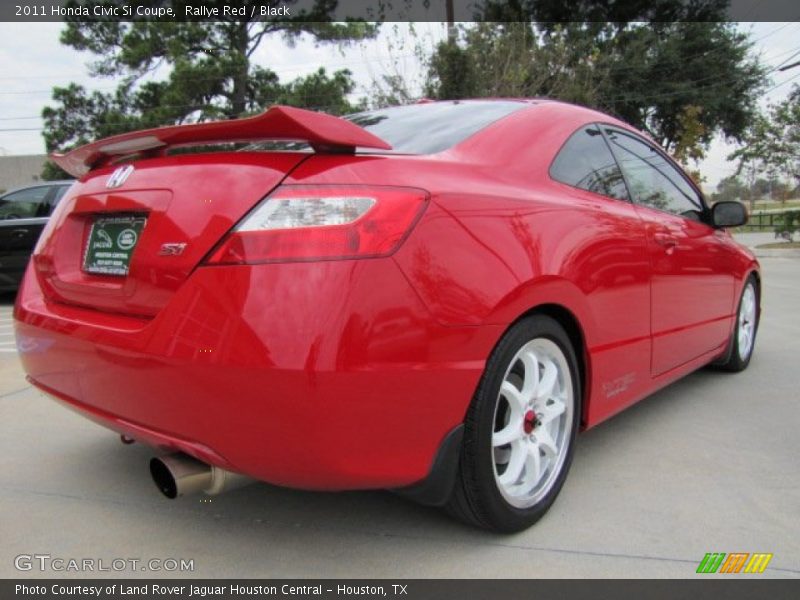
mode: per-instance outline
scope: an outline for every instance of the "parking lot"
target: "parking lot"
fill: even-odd
[[[11,339],[11,298],[4,297],[0,309],[0,504],[0,577],[92,576],[98,573],[17,571],[14,556],[39,553],[64,558],[194,559],[193,573],[123,572],[127,576],[262,577],[691,577],[706,552],[761,552],[775,554],[763,577],[800,577],[800,316],[800,259],[764,258],[764,315],[751,368],[737,376],[703,369],[581,436],[572,470],[560,497],[547,516],[530,530],[510,537],[491,534],[460,525],[436,510],[417,506],[389,493],[305,493],[258,484],[213,498],[191,497],[168,502],[150,481],[147,466],[152,451],[140,445],[124,446],[115,435],[55,404],[26,383]]]

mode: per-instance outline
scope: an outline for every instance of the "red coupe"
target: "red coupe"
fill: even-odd
[[[709,363],[740,372],[751,359],[759,319],[760,273],[754,255],[734,241],[726,228],[742,225],[748,216],[739,202],[706,203],[700,190],[658,146],[623,122],[586,108],[545,100],[478,100],[424,103],[356,114],[345,118],[280,106],[253,118],[161,128],[110,137],[53,158],[79,179],[56,209],[37,245],[15,305],[16,329],[21,359],[31,383],[92,420],[162,451],[149,465],[156,484],[169,497],[202,490],[213,494],[250,479],[311,490],[392,489],[421,502],[441,506],[468,522],[500,531],[517,531],[536,522],[554,501],[566,477],[578,431],[592,427],[654,391]]]

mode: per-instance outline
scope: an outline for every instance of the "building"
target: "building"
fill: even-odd
[[[0,155],[0,191],[8,190],[40,181],[43,167],[47,159],[46,155],[42,154],[40,155],[4,156]]]

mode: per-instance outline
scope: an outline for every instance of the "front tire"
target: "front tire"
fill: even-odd
[[[739,372],[747,368],[753,354],[759,322],[759,289],[754,276],[750,275],[746,281],[739,302],[735,325],[730,342],[730,351],[727,360],[717,365],[720,369],[733,372]]]
[[[458,518],[474,525],[502,532],[515,532],[529,527],[542,517],[554,501],[564,483],[571,463],[580,417],[580,382],[575,351],[566,332],[558,322],[546,315],[534,315],[518,322],[503,337],[490,357],[466,418],[463,443],[455,489],[447,506],[449,512]]]

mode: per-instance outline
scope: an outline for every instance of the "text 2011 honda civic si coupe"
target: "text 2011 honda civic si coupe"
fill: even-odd
[[[252,118],[160,128],[106,138],[54,158],[79,180],[60,203],[41,236],[18,297],[14,315],[22,362],[32,384],[99,424],[161,450],[149,467],[159,488],[169,497],[200,490],[213,494],[249,479],[311,490],[392,489],[426,504],[439,505],[468,522],[500,531],[517,531],[535,522],[551,505],[566,479],[577,431],[594,426],[655,390],[709,363],[738,372],[750,361],[759,319],[760,278],[758,262],[725,229],[747,221],[742,205],[723,201],[710,208],[693,182],[651,141],[614,117],[547,99],[429,102],[362,113],[345,118],[280,106]]]

